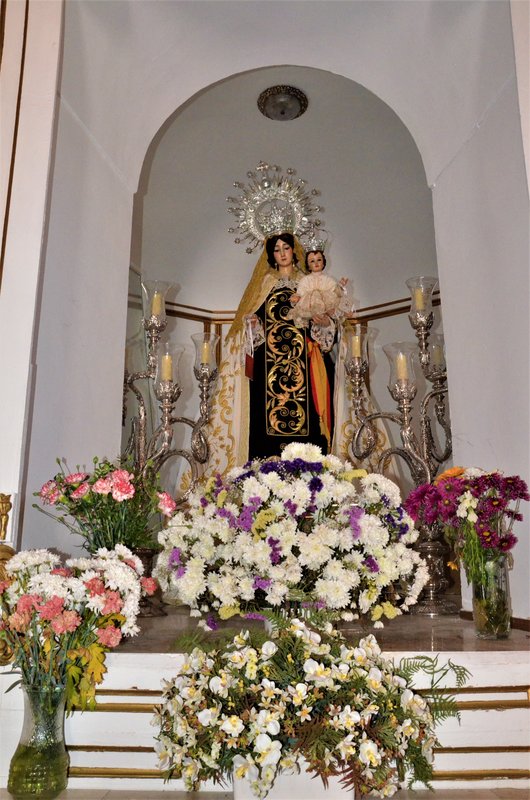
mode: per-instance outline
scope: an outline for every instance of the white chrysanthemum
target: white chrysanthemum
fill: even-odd
[[[376,549],[386,546],[389,540],[389,531],[378,517],[372,514],[364,514],[359,521],[361,532],[359,540],[368,552],[373,553]]]
[[[361,479],[361,483],[364,497],[370,502],[378,502],[384,495],[388,500],[390,504],[395,507],[401,504],[401,495],[398,487],[394,482],[382,475],[377,473],[372,473]]]
[[[330,524],[322,523],[314,525],[313,531],[310,535],[311,539],[316,541],[331,548],[335,548],[337,546],[339,537],[337,529]]]
[[[9,575],[13,575],[18,572],[28,570],[35,572],[47,572],[59,565],[61,560],[59,556],[44,549],[21,551],[12,556],[6,564],[6,571]]]
[[[300,534],[299,543],[300,554],[299,559],[300,564],[307,567],[311,570],[318,569],[332,557],[332,548],[315,539],[310,535]]]
[[[307,462],[322,462],[323,458],[323,454],[321,448],[312,444],[298,443],[294,442],[287,445],[282,452],[281,459],[284,461],[290,461],[298,459],[301,459]]]
[[[270,493],[270,489],[254,476],[250,476],[244,480],[242,484],[242,500],[244,504],[248,504],[251,498],[259,498],[263,504],[268,500]]]
[[[346,466],[349,468],[352,466],[347,462],[343,463],[338,457],[331,454],[328,454],[322,459],[324,467],[330,471],[339,474]]]
[[[345,607],[351,603],[349,591],[347,586],[340,582],[335,580],[327,580],[323,578],[319,578],[315,583],[315,595],[326,604],[327,607],[336,609]]]

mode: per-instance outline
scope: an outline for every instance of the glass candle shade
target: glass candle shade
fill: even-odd
[[[180,358],[184,349],[182,346],[172,347],[171,350],[167,344],[161,349],[158,360],[156,381],[160,384],[169,382],[178,383],[178,373]]]
[[[213,372],[217,367],[217,347],[219,340],[219,335],[210,331],[204,331],[204,332],[193,334],[191,338],[195,346],[195,359],[194,370],[198,373],[207,368],[209,373]]]
[[[420,276],[407,279],[406,283],[411,294],[411,306],[410,313],[413,314],[419,313],[427,315],[432,311],[432,294],[438,283],[438,279],[433,277]]]
[[[430,372],[438,372],[440,373],[445,372],[446,368],[445,349],[443,336],[439,335],[434,335],[430,337],[428,345],[429,359],[429,364]]]
[[[165,307],[167,294],[174,284],[168,282],[156,280],[144,280],[142,284],[143,297],[144,319],[149,319],[154,316],[160,321],[166,320],[166,309]]]
[[[376,328],[369,328],[366,324],[358,323],[353,323],[348,325],[347,332],[347,359],[357,358],[361,358],[363,362],[368,362],[369,350],[369,346],[377,333]]]
[[[383,346],[383,350],[389,361],[390,367],[390,375],[388,387],[391,392],[395,384],[402,384],[406,382],[412,386],[416,386],[416,381],[413,358],[413,355],[416,351],[416,345],[408,342],[397,342]]]

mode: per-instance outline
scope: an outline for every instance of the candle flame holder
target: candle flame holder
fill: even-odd
[[[137,412],[131,419],[131,433],[123,455],[133,457],[135,470],[139,475],[149,470],[157,472],[171,459],[182,459],[189,464],[191,479],[184,493],[176,499],[178,507],[183,505],[197,484],[201,474],[201,467],[209,458],[209,444],[204,430],[209,418],[211,391],[217,376],[217,345],[220,339],[217,334],[207,331],[192,336],[196,352],[194,372],[199,388],[199,416],[195,419],[175,415],[175,407],[183,390],[175,377],[177,357],[167,351],[159,358],[160,340],[167,326],[165,311],[165,295],[171,285],[160,282],[143,282],[142,287],[146,296],[149,313],[145,315],[142,322],[147,337],[147,364],[145,370],[129,372],[126,367],[124,376],[123,423],[127,417],[127,398],[129,391],[135,396],[137,403]],[[152,434],[148,435],[147,400],[151,385],[159,406],[160,422]],[[180,424],[192,430],[189,449],[174,447],[175,429]],[[147,382],[143,392],[137,384],[141,382]]]
[[[366,377],[369,373],[368,348],[364,345],[361,356],[351,356],[344,365],[352,388],[354,428],[350,453],[353,460],[364,461],[374,453],[378,441],[376,421],[386,421],[398,427],[401,441],[400,446],[392,444],[381,453],[378,462],[378,470],[384,474],[393,456],[400,458],[407,466],[415,485],[432,482],[440,466],[452,456],[451,430],[447,412],[447,374],[440,336],[429,336],[433,323],[432,294],[437,282],[434,278],[419,277],[408,280],[412,300],[409,320],[417,338],[417,344],[398,342],[383,348],[389,360],[391,368],[388,390],[397,405],[397,413],[386,411],[364,414],[362,400]],[[411,612],[432,616],[457,613],[456,606],[442,596],[448,585],[445,573],[448,549],[443,540],[443,532],[437,528],[420,528],[420,538],[416,549],[425,560],[429,570],[429,580],[418,603]],[[431,386],[420,402],[417,421],[414,418],[413,402],[418,392],[412,356],[416,352],[423,374]],[[442,430],[444,444],[440,451],[433,434],[433,420]],[[367,340],[366,327],[357,331]]]

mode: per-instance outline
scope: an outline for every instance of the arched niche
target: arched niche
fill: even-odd
[[[295,169],[309,188],[318,188],[327,238],[328,271],[348,278],[356,307],[389,306],[389,315],[379,320],[372,362],[371,386],[380,408],[396,411],[387,390],[388,366],[381,347],[392,340],[416,341],[405,311],[394,317],[392,304],[409,296],[405,280],[416,275],[437,275],[432,200],[420,152],[406,126],[388,105],[360,83],[324,70],[293,65],[268,67],[236,74],[201,90],[170,115],[153,138],[145,158],[133,207],[131,301],[128,318],[128,352],[136,369],[142,369],[142,330],[138,300],[138,275],[177,284],[169,299],[214,314],[236,308],[261,249],[251,255],[226,232],[233,219],[227,212],[226,195],[238,195],[232,181],[247,181],[246,172],[263,160]],[[193,349],[189,336],[199,329],[197,322],[170,317],[166,337],[172,347],[185,347],[179,376],[183,391],[177,411],[195,418],[199,396],[192,372]],[[263,89],[279,84],[297,86],[309,99],[307,111],[297,119],[283,122],[268,119],[260,113],[256,102]],[[392,433],[398,444],[399,430]]]

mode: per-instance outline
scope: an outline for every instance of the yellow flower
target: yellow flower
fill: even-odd
[[[384,614],[388,619],[392,619],[399,615],[399,610],[388,601],[384,601],[382,604]]]
[[[465,468],[458,466],[454,466],[449,468],[435,478],[433,482],[435,485],[444,480],[448,478],[456,478],[461,476],[465,472]]]
[[[354,470],[349,470],[342,473],[342,479],[346,481],[352,481],[353,479],[366,477],[368,473],[363,469],[352,469]]]
[[[226,489],[222,489],[219,493],[217,497],[217,506],[221,508],[224,504],[226,500],[228,494]]]
[[[226,620],[240,613],[240,606],[221,606],[219,609],[218,614],[221,620]]]
[[[262,509],[257,515],[252,526],[251,530],[253,534],[258,534],[262,531],[267,527],[268,523],[274,521],[276,517],[276,512],[272,509]]]
[[[455,570],[455,571],[459,569],[458,564],[453,561],[449,561],[447,564],[447,565],[451,570]]]

